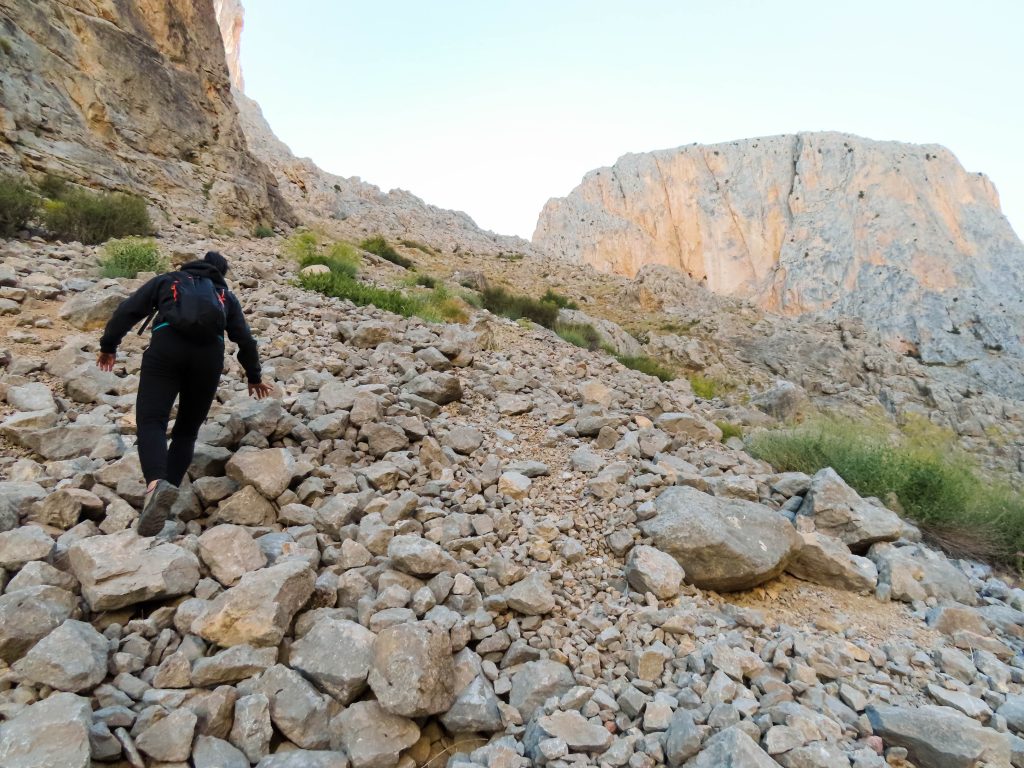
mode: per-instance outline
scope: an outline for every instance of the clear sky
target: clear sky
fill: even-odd
[[[613,163],[623,153],[800,131],[837,130],[879,139],[942,144],[951,149],[969,171],[985,171],[999,188],[1004,209],[1019,234],[1024,232],[1024,3],[1019,0],[861,0],[855,3],[785,0],[543,0],[363,0],[244,0],[247,15],[240,49],[247,93],[258,101],[275,132],[297,153],[342,176],[358,176],[385,189],[406,188],[434,205],[467,211],[483,228],[530,237],[546,199],[567,194],[588,170]]]

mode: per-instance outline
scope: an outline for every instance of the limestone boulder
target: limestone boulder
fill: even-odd
[[[400,753],[417,742],[420,737],[420,730],[414,721],[387,711],[377,701],[365,701],[353,704],[341,712],[335,719],[338,732],[338,746],[343,749],[351,761],[352,768],[393,768],[398,764]]]
[[[652,593],[658,598],[664,600],[670,599],[678,595],[685,574],[683,569],[673,557],[653,547],[640,545],[631,549],[625,564],[625,574],[627,581],[632,588],[641,594]]]
[[[340,619],[322,618],[304,635],[292,644],[289,659],[289,665],[307,677],[319,688],[344,705],[348,705],[365,690],[374,656],[375,634],[357,623]]]
[[[1010,765],[1010,746],[1006,735],[984,727],[975,720],[950,707],[928,705],[919,707],[882,705],[867,707],[866,714],[875,734],[881,737],[887,746],[903,747],[908,750],[910,760],[915,764],[937,768],[973,768],[981,763],[993,765]]]
[[[192,631],[208,641],[224,647],[245,644],[261,647],[279,645],[294,616],[312,595],[316,577],[308,563],[292,560],[244,574],[238,583],[215,598],[192,624]]]
[[[0,597],[0,658],[10,664],[21,657],[34,645],[70,617],[75,609],[75,597],[68,591],[51,585],[38,585],[10,591]]]
[[[111,610],[151,600],[173,597],[191,592],[199,581],[199,561],[191,552],[168,542],[154,547],[149,539],[140,537],[131,529],[110,535],[90,537],[77,542],[70,547],[68,554],[71,569],[81,585],[83,595],[93,611]]]
[[[816,532],[801,533],[803,543],[786,569],[788,573],[803,580],[856,592],[865,593],[873,593],[878,581],[878,573],[874,562],[867,558],[853,555],[841,540]]]
[[[800,514],[813,518],[816,531],[841,539],[854,553],[863,554],[875,542],[896,540],[901,534],[903,525],[898,515],[863,499],[830,467],[821,470],[812,477],[809,489],[800,508]]]
[[[92,723],[92,713],[88,699],[69,693],[57,693],[27,707],[11,719],[0,725],[0,764],[7,768],[88,768],[92,765],[90,745],[90,727]]]
[[[101,683],[106,675],[109,644],[107,638],[96,631],[91,624],[68,619],[31,648],[26,655],[14,664],[13,669],[23,679],[39,685],[45,685],[58,690],[75,693],[89,690]]]
[[[266,557],[259,545],[245,529],[239,526],[225,524],[208,528],[198,539],[200,557],[209,569],[214,578],[226,587],[234,586],[245,573],[258,570],[266,565]]]
[[[788,520],[777,512],[755,503],[742,500],[714,497],[690,487],[672,487],[662,493],[655,502],[656,516],[641,523],[641,530],[652,539],[658,549],[674,557],[684,570],[686,580],[700,588],[726,592],[751,588],[781,574],[801,545],[801,540]]]
[[[226,468],[227,475],[242,486],[252,486],[268,499],[275,499],[286,490],[294,475],[295,469],[295,461],[288,449],[280,448],[268,449],[242,449],[235,453],[227,463]]]
[[[429,620],[388,626],[377,635],[373,648],[373,658],[368,677],[368,682],[381,706],[389,712],[406,717],[422,717],[447,711],[455,701],[454,680],[454,666],[449,632]]]
[[[509,702],[521,715],[524,722],[528,722],[540,706],[551,696],[560,697],[569,691],[576,683],[571,670],[566,665],[550,660],[537,660],[525,664],[513,675]]]
[[[879,542],[870,549],[868,556],[877,566],[880,583],[888,586],[892,599],[906,602],[925,601],[930,597],[940,600],[951,600],[969,605],[976,605],[978,597],[966,575],[961,571],[940,552],[920,545],[900,546]]]

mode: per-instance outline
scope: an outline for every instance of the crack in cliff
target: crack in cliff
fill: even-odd
[[[795,134],[795,142],[792,161],[792,174],[790,178],[790,182],[789,191],[786,197],[786,210],[788,218],[788,223],[792,222],[794,218],[792,206],[792,201],[796,183],[799,176],[798,164],[802,153],[804,139],[801,133]]]
[[[659,175],[671,226],[676,251],[679,255],[681,267],[685,264],[685,260],[681,241],[680,241],[676,217],[672,205],[665,174],[657,155],[651,155]]]
[[[712,180],[714,181],[716,189],[728,212],[746,253],[752,275],[757,273],[753,255],[742,229],[737,215],[727,194],[724,190],[716,175],[712,170],[707,158],[706,150],[702,148],[699,153]]]

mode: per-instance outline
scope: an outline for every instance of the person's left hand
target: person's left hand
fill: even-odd
[[[248,394],[258,400],[265,398],[271,394],[271,386],[262,382],[257,383],[248,383]]]
[[[105,353],[101,352],[98,356],[97,361],[97,365],[100,370],[107,372],[112,371],[116,360],[116,353]]]

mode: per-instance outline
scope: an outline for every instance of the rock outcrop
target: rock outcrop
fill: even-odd
[[[0,168],[39,177],[48,172],[84,186],[139,193],[172,219],[270,220],[291,220],[291,211],[277,193],[276,183],[265,166],[249,152],[231,95],[229,77],[213,6],[210,2],[140,0],[133,3],[0,0],[0,18],[3,24],[0,76]]]
[[[986,176],[965,172],[951,152],[940,146],[873,141],[840,133],[807,133],[626,155],[613,166],[592,171],[567,197],[550,200],[541,213],[533,241],[537,247],[567,259],[632,277],[651,263],[673,267],[715,292],[749,299],[764,308],[790,315],[817,313],[830,318],[859,317],[893,343],[931,364],[998,366],[1000,356],[1024,357],[1024,302],[1015,287],[1024,279],[1024,248],[1000,210],[996,190]]]
[[[214,7],[217,23],[220,29],[232,87],[244,92],[244,79],[241,67],[240,56],[241,35],[244,27],[244,9],[240,0],[214,0]]]

